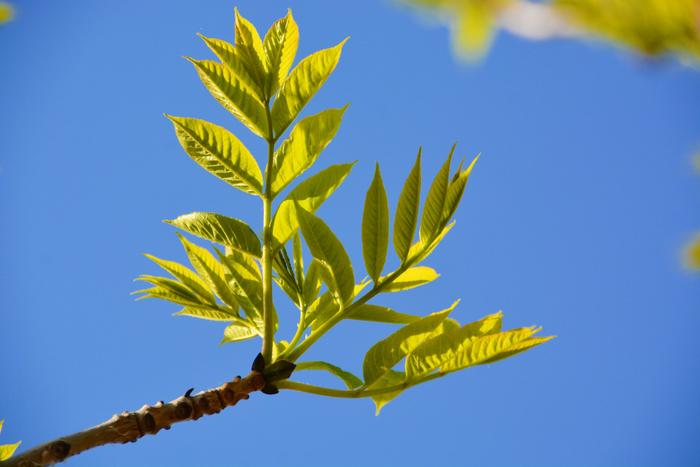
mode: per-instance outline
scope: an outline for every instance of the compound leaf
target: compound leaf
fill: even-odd
[[[261,102],[264,100],[264,94],[262,89],[256,79],[250,73],[244,58],[241,54],[241,50],[230,43],[221,39],[211,38],[198,34],[210,49],[219,59],[223,64],[227,66],[245,87]]]

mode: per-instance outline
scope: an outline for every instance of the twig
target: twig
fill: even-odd
[[[134,442],[146,435],[155,435],[162,429],[169,429],[173,424],[191,420],[196,420],[202,416],[215,414],[228,407],[234,405],[240,400],[249,398],[249,394],[262,389],[266,381],[262,373],[253,371],[243,379],[239,376],[220,386],[191,396],[191,388],[182,396],[167,403],[161,401],[152,406],[146,405],[136,411],[117,414],[102,424],[74,434],[68,435],[30,449],[2,463],[2,467],[30,467],[51,465],[90,449],[107,444]]]

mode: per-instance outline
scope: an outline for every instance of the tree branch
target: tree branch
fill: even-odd
[[[265,384],[265,379],[262,373],[253,371],[243,379],[239,376],[221,386],[192,395],[190,390],[184,395],[167,403],[161,401],[151,406],[145,405],[137,411],[115,414],[112,418],[101,424],[83,431],[60,438],[30,449],[2,463],[2,467],[30,467],[51,465],[90,449],[107,444],[134,442],[146,435],[155,435],[162,429],[169,429],[175,423],[198,419],[202,416],[216,414],[227,407],[235,405],[238,401],[248,399],[250,393],[261,390]]]

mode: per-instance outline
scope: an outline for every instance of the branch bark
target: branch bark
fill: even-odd
[[[63,437],[35,447],[19,454],[2,463],[2,467],[31,467],[51,465],[90,449],[107,444],[134,442],[146,435],[154,435],[163,429],[168,429],[176,423],[198,419],[202,416],[216,414],[227,407],[235,405],[238,401],[248,399],[250,393],[260,390],[265,386],[265,379],[262,373],[253,371],[243,379],[239,376],[220,386],[192,395],[190,390],[182,396],[167,403],[161,401],[151,406],[145,405],[137,411],[115,414],[112,418],[101,424],[83,431]]]

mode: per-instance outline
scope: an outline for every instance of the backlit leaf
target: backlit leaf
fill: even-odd
[[[396,252],[402,263],[406,260],[415,234],[420,200],[421,180],[421,150],[419,149],[418,155],[416,161],[403,186],[398,203],[395,215],[393,241]]]
[[[256,161],[247,149],[236,137],[223,127],[201,120],[196,119],[170,116],[166,115],[174,124],[177,136],[182,146],[191,158],[206,170],[231,185],[247,193],[259,195],[262,193],[262,174]]]
[[[277,90],[286,77],[293,63],[298,47],[299,33],[297,25],[293,17],[290,9],[287,14],[283,19],[275,21],[266,34],[263,43],[263,48],[267,62],[268,78],[268,84],[267,95],[272,96]]]
[[[380,389],[399,385],[405,381],[405,373],[391,370],[387,372],[378,380],[372,385],[372,389]],[[376,407],[375,415],[379,415],[383,407],[398,396],[403,391],[402,389],[397,391],[371,396],[374,402]]]
[[[314,164],[321,152],[331,141],[337,132],[347,106],[339,109],[327,109],[315,115],[304,118],[294,127],[289,136],[281,145],[275,153],[273,161],[273,171],[272,192],[274,197],[280,193],[288,184]]]
[[[342,244],[328,226],[319,218],[304,209],[297,209],[299,224],[312,256],[328,268],[332,274],[341,300],[346,303],[352,298],[355,285],[355,281],[351,262]]]
[[[287,242],[297,230],[299,226],[296,210],[296,206],[313,213],[317,210],[320,206],[343,182],[355,163],[350,164],[334,165],[310,177],[293,189],[280,205],[273,219],[273,250],[276,250]]]
[[[188,268],[176,262],[161,259],[149,254],[145,254],[146,257],[157,264],[169,273],[182,282],[185,287],[198,296],[210,303],[215,303],[214,296],[209,288],[207,283],[203,280],[195,273]],[[141,276],[144,277],[152,277],[150,276]]]
[[[322,50],[314,53],[299,62],[282,84],[277,98],[272,107],[272,118],[275,137],[282,134],[285,130],[297,116],[302,109],[324,83],[337,64],[341,54],[342,48],[347,40],[347,38],[334,47]]]
[[[262,88],[266,82],[267,68],[262,41],[254,25],[242,16],[235,7],[235,44],[250,73]]]
[[[420,230],[420,240],[426,242],[432,240],[439,232],[441,228],[442,216],[448,189],[451,161],[455,146],[453,146],[446,161],[438,172],[429,190],[425,203],[422,216]]]
[[[217,101],[255,134],[264,138],[268,137],[267,116],[264,105],[242,80],[227,66],[213,61],[188,59],[195,67],[202,82]]]
[[[387,307],[380,306],[369,304],[364,304],[360,306],[348,316],[348,319],[375,322],[395,324],[406,324],[413,323],[421,318],[418,316],[397,312]]]
[[[201,238],[230,247],[234,249],[258,258],[261,257],[261,246],[259,238],[251,228],[243,221],[214,213],[200,212],[193,212],[165,222]]]
[[[456,210],[461,200],[470,174],[478,158],[477,156],[467,168],[467,169],[458,171],[453,179],[449,184],[447,191],[445,202],[442,215],[442,222],[445,223],[450,221]]]
[[[237,300],[246,313],[251,319],[261,317],[263,308],[262,287],[262,282],[259,269],[257,265],[252,258],[239,252],[232,250],[224,256],[217,248],[217,253],[221,261],[238,286],[239,286],[252,308],[245,301]]]
[[[254,328],[235,323],[228,326],[224,329],[224,335],[220,343],[220,345],[227,343],[240,342],[257,336],[258,334]]]
[[[186,307],[173,315],[178,316],[187,316],[206,320],[217,321],[222,321],[229,322],[237,319],[237,316],[221,309],[202,308],[190,307]]]
[[[389,237],[389,219],[388,202],[378,163],[376,166],[374,178],[366,194],[362,222],[362,235],[363,255],[367,272],[376,284],[381,275],[386,259]]]
[[[431,336],[437,327],[453,310],[459,302],[455,302],[451,307],[445,310],[431,314],[403,327],[370,348],[365,357],[363,365],[363,373],[366,386],[370,386],[391,370],[397,363],[414,350]]]
[[[222,63],[228,67],[239,80],[261,103],[264,99],[264,94],[262,89],[256,79],[249,72],[243,56],[241,56],[241,50],[230,43],[221,39],[209,38],[202,35],[198,34],[210,49],[219,59]]]
[[[421,286],[437,279],[440,275],[433,269],[426,266],[419,266],[409,268],[393,281],[382,288],[382,291],[387,292],[395,292],[407,290]]]

